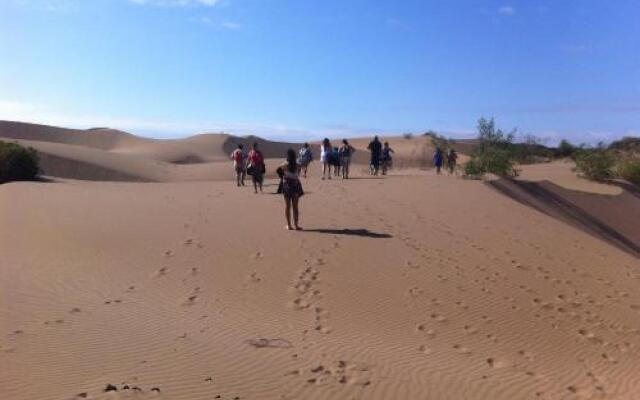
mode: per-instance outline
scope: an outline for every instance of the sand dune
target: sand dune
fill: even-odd
[[[281,162],[288,148],[300,149],[301,143],[276,142],[254,137],[241,137],[225,134],[200,134],[183,139],[161,140],[138,137],[125,132],[103,128],[84,130],[77,130],[16,122],[0,121],[0,139],[15,141],[34,148],[42,155],[41,167],[47,176],[84,180],[162,182],[214,180],[230,180],[234,176],[228,156],[242,142],[247,148],[256,141],[267,160],[268,175],[273,177],[277,165]],[[425,137],[409,139],[390,136],[391,144],[395,151],[395,166],[399,168],[427,166],[433,150],[429,139]],[[368,165],[369,154],[366,148],[371,138],[349,140],[357,149],[354,158],[354,164]],[[311,142],[317,160],[319,156],[319,142]],[[341,141],[335,140],[334,145],[339,146]],[[316,161],[314,168],[321,168]]]
[[[351,181],[320,181],[314,164],[302,198],[303,232],[285,232],[282,197],[234,187],[227,155],[239,140],[254,141],[225,135],[200,135],[176,141],[149,140],[114,131],[71,131],[25,126],[18,130],[0,129],[0,136],[38,148],[49,176],[74,178],[0,185],[0,400],[89,399],[376,399],[636,399],[640,390],[640,224],[640,194],[627,185],[601,185],[577,178],[566,163],[525,166],[518,181],[469,181],[416,168],[431,145],[427,138],[391,139],[398,167],[388,177],[374,178],[366,174],[368,139],[352,139],[359,158]],[[271,172],[289,144],[262,141]],[[265,191],[275,192],[276,182],[269,179]]]
[[[513,200],[485,184],[407,169],[381,180],[362,176],[348,182],[308,180],[302,206],[304,232],[284,232],[281,196],[255,195],[228,182],[143,184],[67,181],[48,183],[14,183],[0,186],[0,218],[7,229],[0,230],[0,281],[3,301],[0,310],[0,365],[0,397],[4,399],[125,399],[132,398],[197,399],[635,399],[639,391],[640,322],[639,259],[578,227]],[[104,392],[110,383],[118,392]]]

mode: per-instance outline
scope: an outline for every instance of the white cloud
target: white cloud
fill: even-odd
[[[238,23],[229,21],[218,22],[211,18],[207,16],[198,17],[188,19],[193,22],[197,22],[220,29],[233,30],[238,30],[242,28],[242,25]]]
[[[237,30],[241,28],[242,26],[239,24],[234,22],[226,21],[221,24],[222,27],[228,29],[233,30]]]
[[[512,6],[506,5],[504,6],[503,6],[498,9],[498,13],[502,15],[508,16],[512,16],[515,14],[515,10]]]
[[[213,7],[217,5],[221,0],[128,0],[129,2],[140,5],[146,5],[161,6],[174,7],[197,6]]]

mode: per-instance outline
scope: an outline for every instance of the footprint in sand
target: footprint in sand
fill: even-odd
[[[433,319],[439,322],[445,322],[448,320],[443,315],[435,313],[433,313],[429,316]]]
[[[496,369],[505,367],[508,364],[504,361],[494,359],[496,358],[490,357],[486,359],[486,361],[487,365],[492,368],[496,368]]]
[[[197,300],[198,296],[196,295],[191,295],[181,301],[180,304],[183,306],[189,306],[194,305]]]
[[[246,281],[249,283],[257,283],[261,282],[261,278],[257,276],[257,272],[253,271],[246,279]]]
[[[183,243],[183,245],[188,246],[193,244],[194,243],[194,239],[190,238],[188,239],[186,239]]]
[[[81,312],[81,309],[77,307],[72,308],[69,312],[69,313],[73,314]]]
[[[154,276],[157,277],[163,276],[167,274],[168,270],[168,267],[162,267],[154,273]]]
[[[197,275],[199,272],[199,268],[197,267],[192,267],[190,271],[191,275]]]
[[[164,252],[164,256],[167,257],[172,257],[174,256],[174,252],[172,250],[168,250]]]
[[[451,347],[454,347],[452,348],[458,352],[458,353],[466,355],[471,355],[472,353],[472,351],[466,347],[458,344],[455,344]]]

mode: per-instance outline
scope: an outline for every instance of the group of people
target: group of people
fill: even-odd
[[[252,149],[247,153],[244,149],[243,144],[238,144],[238,147],[231,153],[230,157],[233,161],[237,186],[245,186],[246,175],[250,175],[253,183],[255,193],[262,192],[264,176],[266,172],[266,167],[262,153],[258,148],[258,142],[252,144]]]
[[[353,146],[351,146],[345,138],[340,147],[333,147],[327,137],[322,141],[320,153],[320,159],[322,166],[322,179],[331,179],[332,175],[337,177],[340,176],[344,179],[349,179],[349,174],[351,162],[351,159],[356,150]],[[308,147],[307,143],[304,145]]]
[[[370,142],[367,148],[370,152],[371,155],[369,167],[370,174],[377,176],[381,168],[382,171],[382,175],[386,175],[389,169],[391,169],[393,158],[392,160],[393,149],[391,149],[388,142],[384,142],[384,146],[379,140],[378,136],[375,136],[372,142]]]
[[[440,147],[436,147],[433,158],[434,166],[436,169],[437,174],[440,174],[443,166],[446,166],[450,174],[454,174],[457,163],[457,152],[451,147],[445,154]]]
[[[293,149],[288,149],[286,155],[286,162],[278,167],[276,171],[280,179],[278,193],[282,193],[285,201],[285,215],[287,223],[285,228],[289,230],[301,230],[299,223],[299,200],[304,194],[300,178],[306,178],[309,165],[314,159],[313,153],[308,143],[304,144],[297,154]],[[263,188],[263,182],[266,169],[264,158],[256,141],[248,153],[244,149],[243,144],[239,144],[229,157],[233,160],[237,186],[245,186],[246,175],[251,175],[255,193],[262,192]],[[322,165],[322,179],[329,179],[333,176],[348,180],[351,161],[356,149],[344,138],[340,147],[333,147],[329,139],[325,138],[322,142],[320,149],[320,161]],[[388,142],[381,143],[376,135],[367,148],[370,152],[370,173],[377,176],[381,172],[385,176],[392,165],[394,150],[390,147]],[[450,149],[445,153],[437,146],[433,158],[433,163],[439,175],[444,164],[452,174],[455,170],[457,159],[456,150]]]

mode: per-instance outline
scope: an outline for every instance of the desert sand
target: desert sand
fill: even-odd
[[[312,164],[301,203],[303,232],[284,231],[283,201],[272,178],[261,195],[235,185],[227,155],[239,139],[228,135],[202,135],[177,141],[154,141],[106,129],[89,132],[0,122],[0,136],[32,145],[42,152],[47,181],[0,185],[0,399],[427,399],[638,399],[640,390],[640,195],[629,187],[588,183],[576,177],[565,162],[526,167],[519,181],[471,181],[416,168],[396,169],[387,177],[366,176],[364,164],[356,166],[354,180],[320,181],[317,163]],[[415,168],[428,146],[425,138],[392,139],[399,163]],[[261,141],[272,167],[290,144]],[[362,158],[367,140],[353,140]],[[104,392],[112,384],[118,391]]]

